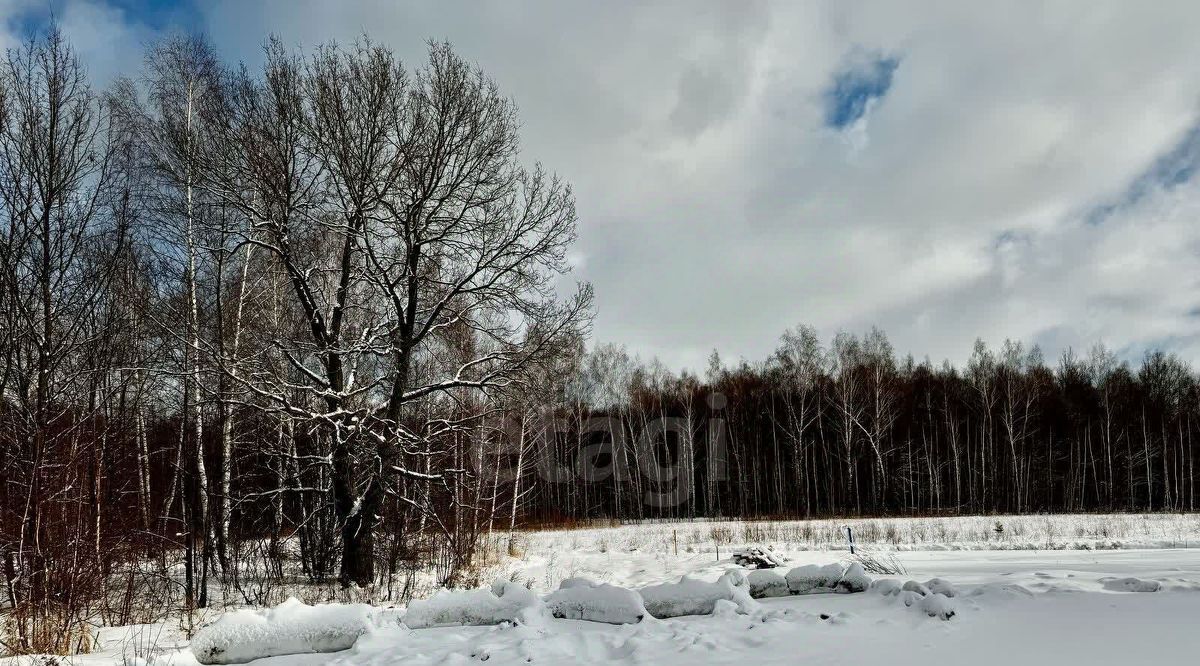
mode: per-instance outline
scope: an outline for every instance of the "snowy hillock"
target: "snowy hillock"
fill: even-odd
[[[237,664],[271,656],[334,652],[350,648],[359,637],[371,630],[374,608],[364,604],[332,604],[309,606],[292,597],[278,606],[263,610],[239,610],[225,613],[212,623],[200,629],[191,642],[192,653],[201,664]]]

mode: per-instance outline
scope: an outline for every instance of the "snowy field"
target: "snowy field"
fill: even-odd
[[[256,666],[279,664],[592,664],[840,664],[877,663],[1066,664],[1191,663],[1200,652],[1200,547],[1200,517],[1193,515],[1045,516],[855,521],[662,523],[521,534],[510,556],[499,557],[484,574],[505,580],[500,597],[487,591],[447,596],[405,609],[285,606],[264,615],[246,612],[223,621],[258,647],[273,641],[290,652],[314,644],[339,652],[277,656],[253,661]],[[849,563],[843,527],[851,525],[859,548],[904,570],[892,576],[875,575],[874,588],[858,594],[810,594],[710,603],[706,614],[621,624],[623,603],[639,607],[639,595],[624,591],[678,581],[685,573],[705,583],[641,593],[647,600],[673,590],[717,589],[730,571],[745,571],[730,559],[734,551],[748,545],[768,546],[788,560],[778,569]],[[98,654],[57,662],[98,666],[123,663],[196,664],[196,655],[172,626],[103,629]],[[602,599],[605,621],[557,619],[541,609],[564,580],[583,577],[617,587],[584,589],[581,597]],[[517,621],[485,626],[439,626],[417,629],[405,625],[443,624],[463,599],[472,617],[493,621],[508,614]],[[925,584],[936,577],[944,582],[918,589],[927,597],[898,589],[909,580]],[[283,626],[287,637],[263,639]],[[575,595],[577,580],[557,595]],[[953,596],[935,599],[937,590]]]
[[[1200,547],[1200,514],[1090,514],[1070,515],[987,516],[793,521],[710,521],[650,523],[601,528],[523,533],[517,540],[518,561],[508,560],[498,564],[496,574],[517,576],[537,590],[549,592],[563,579],[579,576],[631,587],[660,583],[681,575],[702,572],[714,578],[731,565],[728,559],[733,550],[752,545],[768,545],[802,563],[835,561],[848,555],[846,528],[850,526],[858,549],[881,555],[894,554],[902,564],[919,563],[928,551],[1080,551],[1184,549]],[[948,556],[948,561],[972,561],[967,553]]]

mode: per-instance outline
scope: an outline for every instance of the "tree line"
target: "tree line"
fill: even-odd
[[[593,517],[638,518],[720,516],[795,517],[1109,511],[1194,511],[1200,382],[1190,365],[1176,355],[1151,350],[1134,366],[1099,344],[1082,356],[1070,350],[1048,363],[1039,348],[1006,339],[997,349],[977,340],[965,368],[897,357],[885,334],[876,328],[861,336],[840,332],[827,347],[810,326],[787,331],[769,360],[725,366],[714,351],[705,377],[673,373],[656,362],[642,362],[618,346],[601,346],[585,357],[555,427],[559,448],[545,454],[579,468],[586,483],[550,483],[528,511],[539,522]],[[665,491],[673,492],[671,503],[645,501]],[[639,453],[647,434],[656,448],[650,455]]]

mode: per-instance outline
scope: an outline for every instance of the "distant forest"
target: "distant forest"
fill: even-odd
[[[1007,341],[995,349],[978,340],[965,368],[897,358],[884,333],[876,329],[860,337],[843,333],[824,347],[811,327],[787,332],[770,360],[723,367],[715,352],[705,378],[672,374],[657,364],[640,364],[620,348],[602,347],[587,356],[579,374],[577,418],[599,414],[618,418],[627,431],[614,439],[630,442],[657,418],[680,417],[688,424],[661,438],[657,460],[682,461],[688,502],[656,509],[643,501],[644,492],[661,490],[652,473],[639,470],[633,444],[617,448],[619,474],[604,468],[602,480],[588,484],[549,484],[531,503],[527,514],[549,521],[557,517],[816,516],[1078,511],[1190,511],[1195,509],[1196,423],[1200,408],[1200,385],[1190,365],[1175,355],[1151,351],[1133,368],[1099,344],[1083,356],[1070,351],[1048,363],[1038,348]],[[724,460],[708,459],[713,428],[722,429]],[[610,455],[608,447],[586,446],[596,435],[575,436],[588,454]],[[560,446],[571,446],[572,437],[559,432]]]

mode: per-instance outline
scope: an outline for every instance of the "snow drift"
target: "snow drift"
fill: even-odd
[[[334,652],[348,649],[372,627],[373,607],[363,604],[332,604],[308,606],[293,597],[276,607],[262,610],[240,610],[225,613],[212,623],[200,629],[191,641],[191,650],[200,664],[236,664],[272,656]]]
[[[1145,593],[1158,592],[1162,587],[1161,582],[1154,580],[1146,580],[1133,577],[1127,577],[1125,578],[1104,578],[1100,580],[1104,588],[1109,591],[1126,592]]]

